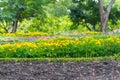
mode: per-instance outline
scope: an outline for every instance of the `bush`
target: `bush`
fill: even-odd
[[[72,23],[68,16],[64,16],[60,18],[52,15],[49,15],[49,17],[45,18],[43,22],[43,20],[41,21],[40,19],[36,18],[35,17],[32,21],[32,24],[26,29],[29,31],[39,31],[53,33],[58,32],[62,32],[69,31],[72,24]]]

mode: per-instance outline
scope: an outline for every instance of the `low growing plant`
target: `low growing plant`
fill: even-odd
[[[111,37],[103,38],[96,38],[92,37],[78,38],[72,39],[68,38],[60,39],[54,38],[49,40],[45,39],[41,39],[35,42],[22,42],[10,44],[11,43],[1,45],[0,48],[0,58],[41,58],[39,57],[44,58],[77,58],[84,57],[88,58],[93,57],[97,57],[114,56],[116,54],[120,53],[120,37],[114,36],[109,36]]]

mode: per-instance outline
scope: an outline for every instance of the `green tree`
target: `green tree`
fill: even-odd
[[[13,33],[17,31],[18,23],[20,21],[26,18],[35,17],[39,15],[40,13],[41,15],[45,13],[44,12],[43,6],[50,2],[50,0],[2,0],[2,2],[0,2],[1,6],[2,4],[1,8],[3,8],[3,10],[1,10],[0,17],[1,22],[12,23],[11,27],[12,25],[12,31]]]
[[[99,21],[99,15],[98,17],[99,13],[98,10],[99,8],[96,1],[92,0],[73,0],[73,4],[70,9],[71,10],[70,15],[70,17],[74,24],[72,25],[71,29],[76,29],[79,25],[80,24],[84,25],[85,26],[90,30],[92,30],[88,25],[88,23],[92,25],[93,25],[93,26],[95,30],[95,26]]]
[[[109,17],[112,7],[115,1],[116,0],[110,0],[110,2],[107,7],[108,8],[104,9],[104,5],[102,0],[98,0],[99,5],[100,17],[101,23],[101,27],[100,27],[102,32],[106,33],[104,32],[106,32],[106,28]]]
[[[107,14],[105,18],[103,19],[106,19],[105,24],[105,28],[106,28],[108,20],[108,16],[109,17],[109,21],[110,21],[115,24],[116,24],[116,20],[120,19],[120,16],[117,14],[120,13],[120,12],[119,8],[120,9],[119,7],[118,9],[119,5],[114,5],[113,9],[112,7],[114,2],[115,1],[111,1],[108,5],[108,0],[105,0],[105,1],[100,4],[100,2],[103,0],[99,0],[99,2],[96,0],[73,0],[74,6],[69,9],[71,10],[70,17],[73,22],[74,22],[74,26],[73,24],[72,29],[77,28],[77,27],[82,21],[82,24],[86,26],[89,30],[96,30],[96,27],[94,27],[98,24],[99,24],[103,25],[101,24],[105,21],[101,21],[100,17],[101,18],[102,17],[101,12],[103,12],[99,9],[101,9],[100,6],[102,3],[102,6],[104,10],[104,12],[107,12],[104,14]],[[102,28],[104,27],[102,26],[100,26],[101,31],[104,32],[107,30]],[[93,26],[92,28],[88,26],[88,23],[92,25]],[[111,9],[112,8],[112,11]]]
[[[65,29],[65,31],[69,30],[69,26],[70,27],[72,23],[68,16],[69,13],[68,8],[71,4],[71,0],[58,0],[60,1],[55,1],[51,3],[50,3],[46,6],[44,6],[44,10],[46,15],[45,19],[41,18],[44,16],[39,15],[39,16],[32,19],[32,25],[29,27],[27,28],[31,31],[32,30],[37,31],[52,32],[64,31]]]
[[[67,16],[69,13],[68,9],[71,4],[72,0],[59,0],[57,1],[53,2],[55,3],[50,3],[49,5],[45,7],[46,11],[47,14],[51,14],[58,17]]]

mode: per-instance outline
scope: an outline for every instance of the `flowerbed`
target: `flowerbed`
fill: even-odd
[[[41,32],[26,32],[28,33],[21,32],[18,32],[14,33],[8,33],[0,34],[0,36],[10,36],[8,37],[13,36],[11,37],[20,36],[48,36],[52,35],[47,33]]]
[[[45,39],[43,40],[41,39],[34,42],[22,42],[10,44],[11,43],[4,44],[0,46],[0,58],[40,58],[38,57],[47,58],[68,58],[85,57],[101,57],[108,56],[119,57],[120,53],[120,37],[118,36],[114,36],[102,37],[96,36],[98,37],[93,37],[77,38],[73,39],[67,38],[69,39],[65,38],[60,39],[54,38],[49,40]]]

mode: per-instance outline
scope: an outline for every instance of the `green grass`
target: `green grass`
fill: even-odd
[[[8,61],[22,62],[26,62],[37,61],[42,62],[46,61],[51,62],[96,62],[110,60],[120,60],[120,58],[117,58],[117,59],[111,56],[112,57],[100,57],[86,58],[82,57],[84,58],[0,58],[0,61],[6,61],[10,62]]]

